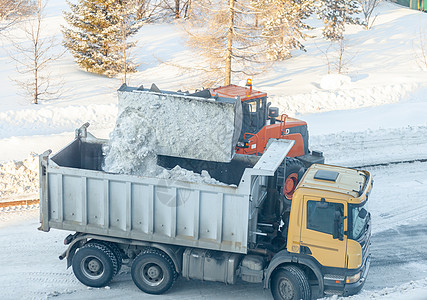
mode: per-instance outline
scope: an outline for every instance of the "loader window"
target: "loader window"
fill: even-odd
[[[337,211],[343,214],[344,210],[344,206],[343,204],[327,202],[311,201],[307,201],[307,229],[309,229],[333,235],[335,212]]]

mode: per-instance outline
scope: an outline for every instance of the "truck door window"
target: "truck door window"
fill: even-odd
[[[344,206],[343,204],[327,202],[311,201],[307,201],[307,229],[309,229],[333,235],[334,224],[335,212],[338,211],[342,214],[344,211]]]

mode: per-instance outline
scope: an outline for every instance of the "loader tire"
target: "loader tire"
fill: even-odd
[[[311,300],[311,289],[306,275],[301,269],[297,267],[292,265],[288,265],[283,267],[276,270],[272,278],[271,283],[271,291],[272,295],[275,300]]]
[[[169,290],[173,285],[178,275],[171,258],[161,251],[153,248],[149,248],[142,251],[134,260],[131,267],[131,272],[132,278],[136,286],[145,293],[152,294],[162,294]]]
[[[73,271],[77,279],[86,286],[95,287],[104,287],[112,280],[117,271],[117,260],[112,250],[104,244],[92,242],[94,243],[89,243],[80,248],[75,254],[72,261],[72,265]]]
[[[292,200],[293,195],[295,191],[296,187],[301,179],[305,171],[305,167],[301,161],[295,158],[291,157],[286,157],[285,161],[279,166],[278,171],[278,181],[277,185],[279,193],[284,196],[288,200]]]

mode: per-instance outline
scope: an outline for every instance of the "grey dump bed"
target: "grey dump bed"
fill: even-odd
[[[50,156],[50,150],[40,156],[40,176],[41,230],[48,231],[50,228],[144,241],[242,253],[247,253],[247,244],[255,239],[257,208],[267,195],[266,176],[272,176],[279,165],[293,145],[293,141],[274,141],[255,166],[244,171],[238,186],[228,186],[189,182],[107,173],[101,170],[103,140],[98,140],[86,132],[86,128],[82,128],[77,133],[74,141],[54,156]]]

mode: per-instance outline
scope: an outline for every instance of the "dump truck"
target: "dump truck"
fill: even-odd
[[[165,156],[161,163],[170,168],[178,165],[199,173],[204,169],[209,169],[216,179],[231,184],[238,184],[227,179],[236,177],[222,176],[225,169],[222,163],[230,162],[234,154],[251,155],[262,155],[270,138],[293,140],[294,144],[288,153],[286,159],[279,168],[276,186],[278,190],[286,199],[291,200],[296,187],[305,170],[314,163],[323,164],[325,160],[322,151],[309,150],[309,134],[306,122],[279,113],[279,108],[271,106],[266,93],[252,88],[252,81],[248,78],[246,86],[230,85],[207,89],[202,89],[192,93],[180,91],[172,91],[162,90],[153,83],[150,88],[146,88],[142,85],[138,87],[131,87],[124,84],[118,89],[118,99],[119,115],[126,110],[137,110],[142,118],[148,116],[155,116],[152,122],[161,119],[168,120],[168,126],[155,126],[159,154]],[[182,133],[191,132],[192,136],[185,141],[180,138]],[[181,117],[185,112],[186,118]],[[139,119],[137,114],[134,119]]]
[[[40,230],[47,232],[52,228],[72,232],[63,240],[67,248],[59,257],[67,260],[67,268],[71,266],[76,277],[83,284],[92,287],[103,287],[110,283],[124,264],[130,267],[132,280],[139,289],[148,294],[161,294],[170,290],[178,276],[191,280],[214,281],[233,284],[241,280],[253,283],[261,283],[265,289],[270,289],[274,299],[311,299],[329,294],[350,295],[358,292],[364,285],[370,265],[371,218],[368,208],[368,199],[373,183],[370,172],[314,163],[305,173],[290,202],[276,188],[278,170],[296,142],[285,139],[270,139],[262,155],[256,156],[236,154],[229,163],[220,165],[239,183],[230,185],[198,183],[181,180],[108,173],[102,170],[106,140],[98,139],[89,133],[86,124],[77,130],[73,141],[53,156],[49,150],[40,155]],[[236,173],[235,169],[244,170]]]

